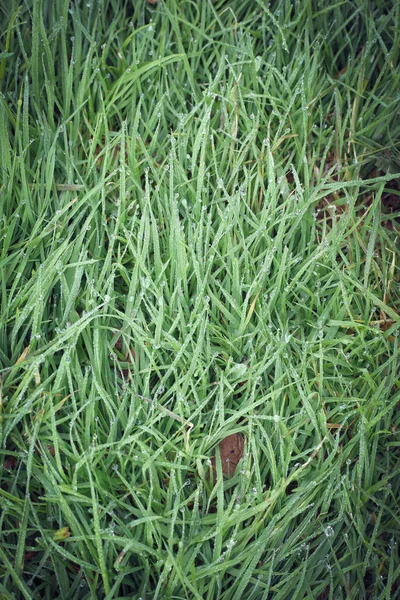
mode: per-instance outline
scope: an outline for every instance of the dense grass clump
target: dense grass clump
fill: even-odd
[[[300,2],[252,0],[152,1],[102,0],[12,0],[1,5],[0,104],[0,234],[1,238],[0,387],[0,597],[49,600],[120,599],[274,600],[400,598],[400,565],[399,346],[400,281],[398,271],[400,144],[400,5],[396,2]],[[232,476],[221,461],[221,441],[233,434],[241,435],[240,461]]]

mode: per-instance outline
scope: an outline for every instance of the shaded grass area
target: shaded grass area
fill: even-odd
[[[388,2],[336,4],[256,1],[146,4],[103,0],[80,3],[41,0],[2,8],[4,54],[0,55],[1,379],[0,593],[5,598],[183,598],[214,599],[398,598],[400,569],[397,540],[399,536],[399,282],[397,260],[399,225],[399,6]],[[244,455],[233,477],[225,477],[217,449],[219,442],[235,432],[243,435]]]

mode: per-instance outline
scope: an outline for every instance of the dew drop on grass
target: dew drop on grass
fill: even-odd
[[[328,526],[324,531],[326,537],[332,537],[334,535],[334,531],[332,527],[330,526]]]

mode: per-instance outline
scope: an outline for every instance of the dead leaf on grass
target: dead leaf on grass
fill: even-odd
[[[222,467],[223,474],[229,477],[233,477],[236,467],[243,456],[244,444],[244,439],[239,433],[235,433],[228,436],[219,443],[219,448]],[[211,458],[214,481],[217,475],[216,466],[216,456]]]
[[[24,361],[28,352],[30,348],[30,345],[28,345],[23,351],[19,358],[17,360],[15,364],[18,364]]]
[[[8,470],[12,470],[16,468],[17,464],[17,458],[16,460],[15,456],[9,455],[11,456],[6,456],[3,463],[3,467]]]

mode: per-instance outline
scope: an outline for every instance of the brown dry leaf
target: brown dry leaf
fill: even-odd
[[[17,360],[15,364],[18,364],[24,361],[28,352],[30,348],[30,345],[28,345],[23,351],[19,358]]]
[[[219,443],[219,447],[222,467],[223,474],[229,477],[232,477],[239,462],[243,456],[244,444],[244,439],[240,434],[236,433],[228,436]],[[212,459],[212,467],[215,480],[217,475],[216,468],[216,458],[215,455]]]
[[[3,467],[8,470],[12,470],[16,468],[17,464],[17,459],[13,456],[6,456],[4,460]]]

